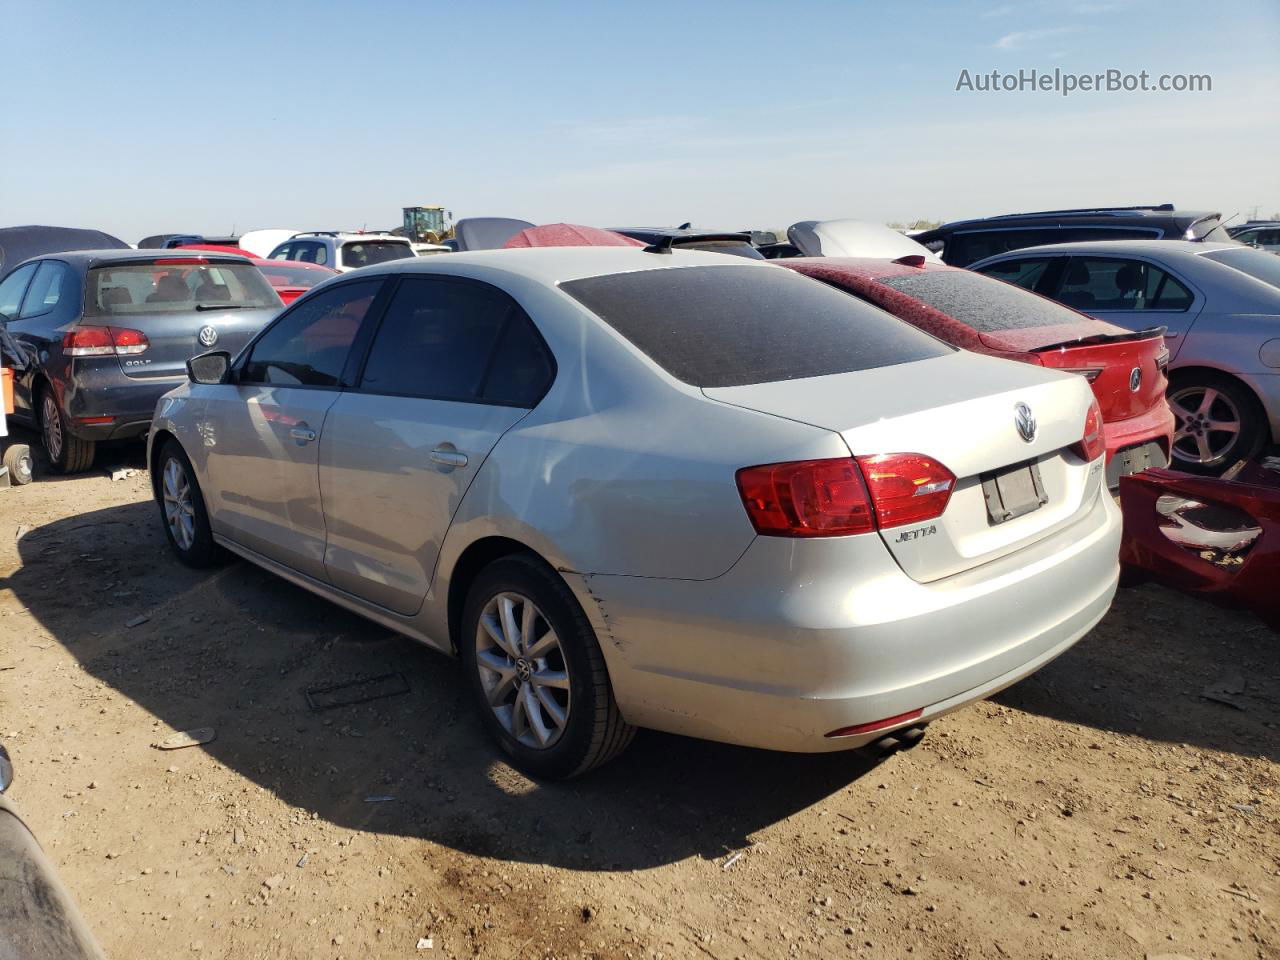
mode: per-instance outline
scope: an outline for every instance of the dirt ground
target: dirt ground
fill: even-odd
[[[1072,651],[1021,685],[932,725],[920,747],[879,761],[863,755],[783,756],[645,732],[617,762],[569,785],[534,784],[498,760],[463,694],[453,663],[239,561],[207,573],[185,570],[168,553],[137,450],[103,458],[139,469],[114,483],[103,472],[0,491],[0,735],[15,757],[14,800],[46,847],[109,956],[269,958],[478,957],[1238,958],[1280,958],[1280,640],[1253,618],[1150,586],[1122,592],[1106,620]],[[323,712],[308,709],[306,688],[389,671],[404,674],[410,693]],[[210,726],[218,733],[210,744],[168,752],[152,746],[173,731]],[[1213,684],[1236,688],[1235,707],[1201,696]]]

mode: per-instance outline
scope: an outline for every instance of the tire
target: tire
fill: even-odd
[[[480,572],[467,595],[459,638],[460,658],[484,725],[519,770],[538,778],[563,779],[581,775],[618,755],[633,740],[635,729],[623,721],[613,695],[601,649],[592,628],[575,597],[556,572],[532,556],[519,555],[501,558]],[[519,637],[513,648],[503,646],[507,632],[501,627],[504,602],[511,602],[509,621]],[[525,631],[527,605],[533,605],[533,629]],[[496,633],[482,625],[482,616],[499,629]],[[532,641],[521,638],[524,632],[532,634]],[[552,704],[560,710],[560,723]]]
[[[89,469],[93,462],[95,443],[72,435],[68,428],[67,420],[57,403],[56,395],[51,386],[45,385],[40,392],[40,422],[42,442],[46,455],[53,470],[65,474],[75,474]]]
[[[1218,474],[1239,461],[1249,459],[1258,453],[1265,439],[1265,418],[1259,404],[1249,389],[1234,378],[1205,369],[1171,376],[1167,395],[1176,419],[1175,432],[1170,464],[1172,468],[1200,474]],[[1210,423],[1233,426],[1233,432],[1207,429]]]
[[[223,553],[213,540],[204,500],[189,459],[177,441],[169,438],[164,443],[155,462],[157,471],[156,483],[158,508],[168,543],[180,562],[192,568],[206,568],[218,562]]]
[[[5,451],[3,455],[3,465],[8,469],[11,482],[15,485],[24,485],[30,483],[33,478],[32,460],[29,447],[25,444],[12,444]]]

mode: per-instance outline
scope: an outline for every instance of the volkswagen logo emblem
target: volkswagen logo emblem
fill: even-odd
[[[1022,401],[1014,406],[1014,413],[1015,425],[1019,435],[1024,441],[1030,443],[1036,438],[1037,426],[1035,417],[1030,407]]]
[[[1129,387],[1132,392],[1137,392],[1140,388],[1142,380],[1142,372],[1140,367],[1133,367],[1129,377]]]
[[[215,345],[218,339],[218,332],[212,325],[206,325],[199,330],[198,337],[200,344],[206,347],[211,347]]]

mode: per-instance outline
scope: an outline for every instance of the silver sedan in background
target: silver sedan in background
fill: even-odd
[[[1163,324],[1171,356],[1168,397],[1177,422],[1172,451],[1173,467],[1198,472],[1218,472],[1239,460],[1249,458],[1269,443],[1280,443],[1280,257],[1239,243],[1126,240],[1057,244],[1021,249],[976,262],[969,269],[1022,286],[1100,319],[1135,331]]]
[[[1103,486],[1102,418],[1083,377],[958,351],[864,302],[778,266],[706,253],[615,248],[549,248],[460,254],[379,265],[326,282],[290,306],[236,358],[214,352],[190,361],[191,381],[159,402],[148,447],[155,493],[169,542],[182,562],[207,565],[222,547],[404,634],[457,656],[486,726],[517,765],[538,776],[574,776],[616,755],[640,726],[763,748],[808,752],[847,749],[910,729],[1021,679],[1074,644],[1108,610],[1118,579],[1119,512]]]

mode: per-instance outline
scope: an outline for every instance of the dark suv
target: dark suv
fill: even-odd
[[[85,470],[92,464],[96,442],[138,437],[146,433],[158,398],[186,380],[186,360],[216,347],[234,354],[280,310],[282,302],[259,270],[242,257],[176,250],[143,251],[128,249],[66,252],[28,260],[0,279],[0,324],[32,361],[15,379],[14,420],[40,430],[52,468],[65,474]]]
[[[1131,239],[1230,240],[1217,212],[1177,211],[1171,203],[1155,206],[1118,207],[1062,210],[1006,215],[954,222],[914,235],[913,239],[941,255],[944,262],[950,265],[963,267],[987,257],[1017,249],[1045,244],[1086,241]]]

